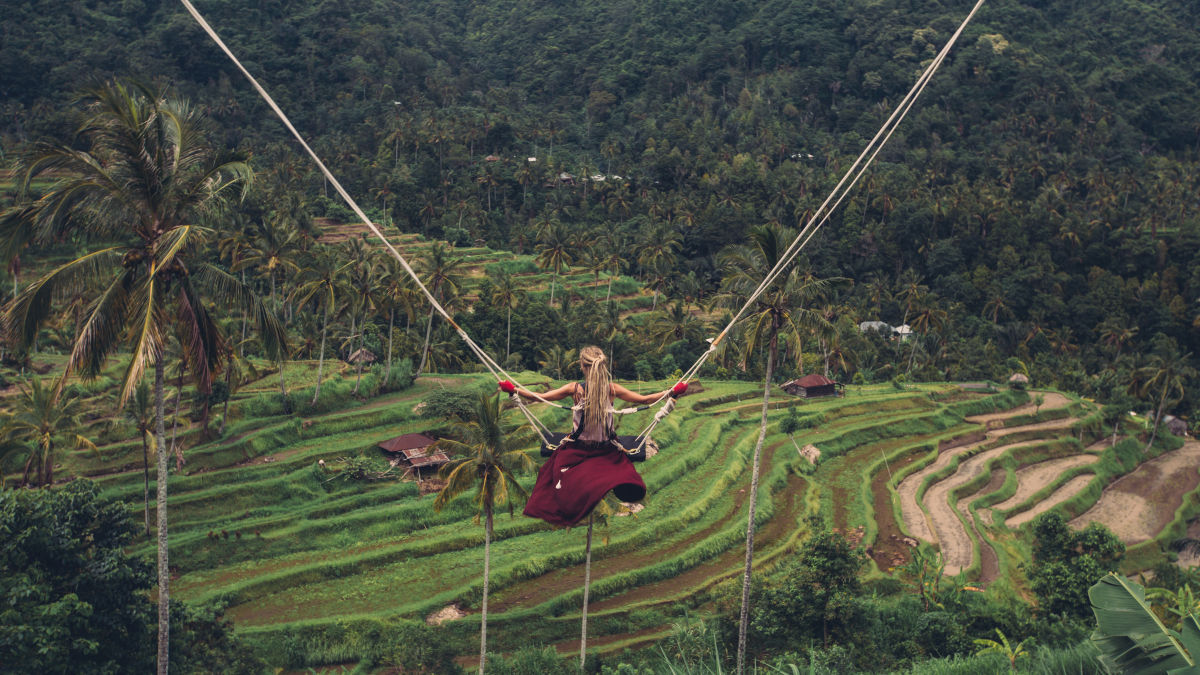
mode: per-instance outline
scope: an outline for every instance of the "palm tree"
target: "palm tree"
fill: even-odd
[[[350,292],[351,326],[352,339],[355,333],[354,326],[358,326],[359,349],[363,349],[365,342],[367,317],[369,309],[373,308],[377,309],[382,303],[380,299],[380,289],[377,283],[381,274],[381,269],[378,257],[372,249],[367,247],[364,238],[346,240],[344,245],[346,257],[350,264],[347,273],[347,288]],[[352,393],[357,394],[360,385],[362,369],[365,359],[360,358],[357,363],[355,388]]]
[[[394,257],[384,256],[380,276],[378,283],[379,287],[378,301],[389,311],[388,343],[385,378],[385,384],[389,382],[392,369],[393,339],[396,310],[400,310],[406,317],[406,331],[414,316],[415,310],[422,298],[412,278]]]
[[[541,372],[557,379],[563,379],[566,375],[577,362],[576,349],[565,349],[560,345],[555,344],[547,350],[540,352],[541,357],[538,362],[541,367]]]
[[[574,260],[569,250],[573,245],[570,235],[565,225],[556,220],[551,222],[538,239],[536,263],[542,269],[548,269],[554,272],[555,277],[551,284],[551,291],[549,304],[553,306],[554,298],[555,284],[563,269],[568,267]]]
[[[207,285],[224,306],[251,306],[270,356],[281,356],[287,343],[283,328],[242,283],[195,255],[209,232],[196,221],[218,211],[227,192],[248,184],[253,174],[241,156],[220,152],[207,143],[198,110],[149,86],[113,83],[92,88],[83,98],[91,104],[79,138],[90,146],[37,145],[28,161],[22,184],[47,171],[64,177],[31,205],[23,206],[16,230],[44,243],[66,237],[95,237],[106,245],[54,269],[30,286],[7,307],[4,318],[6,333],[19,349],[28,345],[51,312],[53,300],[76,296],[93,279],[102,288],[85,309],[64,373],[95,377],[118,346],[128,343],[131,353],[118,400],[122,406],[132,395],[147,368],[153,368],[158,465],[157,484],[159,634],[158,638],[158,673],[167,672],[169,636],[169,577],[167,535],[167,466],[163,409],[164,351],[169,328],[177,333],[200,391],[208,393],[213,372],[220,367],[225,339],[202,301],[201,288]]]
[[[1153,444],[1166,407],[1182,400],[1185,392],[1184,383],[1197,376],[1197,371],[1190,363],[1192,353],[1180,353],[1173,339],[1167,338],[1155,339],[1157,351],[1151,355],[1149,365],[1137,370],[1130,387],[1137,386],[1136,395],[1144,397],[1157,395],[1157,399],[1152,434],[1146,447],[1147,451]]]
[[[520,305],[524,292],[518,287],[514,277],[509,274],[500,273],[493,275],[491,279],[493,288],[490,299],[493,306],[506,308],[506,338],[505,361],[509,358],[511,351],[511,317],[513,309]]]
[[[475,488],[475,501],[483,518],[485,551],[481,611],[480,674],[484,672],[486,653],[487,605],[490,571],[490,543],[493,532],[493,517],[496,506],[507,503],[511,517],[514,498],[523,499],[528,495],[516,478],[516,473],[531,470],[535,464],[523,448],[530,447],[534,441],[532,430],[527,426],[514,425],[503,419],[501,394],[481,394],[476,404],[475,419],[456,426],[455,436],[463,440],[445,439],[438,444],[452,454],[462,455],[445,464],[439,473],[447,483],[434,499],[434,511],[439,511],[452,499]]]
[[[1113,364],[1119,361],[1123,347],[1131,345],[1139,330],[1137,326],[1128,326],[1120,318],[1108,318],[1097,327],[1101,343],[1115,351],[1113,358]]]
[[[606,296],[606,305],[611,302],[612,281],[629,265],[629,257],[628,244],[626,238],[609,229],[598,237],[593,247],[593,255],[597,260],[597,264],[602,264],[602,268],[609,273]]]
[[[694,341],[699,341],[704,328],[703,324],[684,307],[682,301],[677,301],[669,309],[665,309],[652,315],[647,327],[647,336],[659,344],[660,348],[681,340]]]
[[[72,395],[61,395],[53,386],[45,387],[39,379],[31,379],[27,388],[22,384],[15,411],[7,421],[7,432],[8,440],[32,444],[23,470],[22,483],[28,485],[31,472],[37,476],[37,484],[46,487],[53,483],[55,440],[65,435],[73,436],[77,447],[96,448],[89,440],[74,432],[82,425],[82,414],[79,401]]]
[[[913,307],[914,311],[912,325],[913,330],[924,335],[930,331],[937,331],[944,327],[948,315],[946,311],[937,306],[935,298],[928,295],[922,295],[914,301]],[[917,340],[914,339],[909,361],[907,372],[911,372],[917,347]]]
[[[820,313],[808,308],[829,288],[831,281],[801,276],[793,266],[776,284],[758,297],[752,311],[741,320],[749,327],[745,334],[744,357],[756,353],[765,341],[768,353],[765,373],[760,432],[753,455],[750,491],[748,497],[748,517],[737,662],[739,673],[743,672],[748,623],[750,581],[753,558],[755,515],[762,446],[766,435],[771,383],[778,358],[778,338],[782,333],[796,350],[798,362],[802,336],[812,327],[828,323]],[[751,229],[748,234],[751,244],[733,247],[723,254],[726,270],[721,298],[726,304],[741,306],[766,275],[780,260],[793,237],[791,232],[779,228],[760,226]]]
[[[293,296],[299,299],[296,305],[303,306],[313,300],[323,311],[317,379],[312,404],[316,406],[322,382],[323,368],[329,321],[331,310],[337,308],[338,299],[348,296],[345,286],[344,275],[353,263],[349,262],[339,264],[340,260],[329,249],[317,249],[310,254],[309,259],[301,270],[302,283],[293,291]]]
[[[906,269],[897,280],[898,287],[893,296],[903,304],[905,311],[902,321],[902,325],[907,325],[909,316],[914,306],[929,290],[927,286],[923,284],[923,277],[911,269]]]
[[[656,227],[646,229],[636,247],[637,261],[642,268],[652,279],[654,286],[654,304],[656,308],[658,292],[666,277],[666,270],[672,269],[678,252],[682,246],[680,234],[668,224],[662,224]]]
[[[425,286],[439,303],[445,304],[446,300],[457,296],[459,289],[459,268],[464,260],[453,256],[454,249],[438,243],[425,251],[421,263]],[[420,364],[415,372],[418,375],[423,372],[428,359],[433,321],[436,310],[431,304],[424,344],[422,348]]]
[[[285,218],[273,213],[271,220],[255,221],[250,222],[251,231],[245,246],[239,253],[237,262],[230,270],[236,272],[246,269],[255,270],[269,281],[271,301],[275,303],[277,296],[277,281],[282,274],[299,272],[299,265],[294,261],[301,248],[301,236],[297,227]]]

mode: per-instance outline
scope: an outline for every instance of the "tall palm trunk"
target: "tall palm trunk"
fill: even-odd
[[[1147,452],[1152,446],[1156,439],[1158,429],[1162,419],[1164,412],[1167,395],[1169,390],[1169,386],[1164,386],[1163,392],[1158,405],[1150,438],[1146,448]]]
[[[53,485],[53,442],[48,440],[42,449],[42,459],[44,466],[42,473],[42,484],[45,488]]]
[[[754,450],[749,498],[745,561],[744,568],[737,655],[737,673],[741,675],[744,671],[744,663],[748,626],[749,601],[754,544],[756,503],[759,479],[761,452],[767,428],[771,381],[778,351],[777,332],[778,328],[773,320],[765,378],[760,433]]]
[[[177,397],[173,415],[172,428],[172,437],[170,445],[172,453],[175,455],[177,471],[182,469],[183,460],[182,455],[177,445],[177,438],[179,418],[182,404],[183,374],[182,364],[177,383]]]
[[[511,353],[510,347],[511,345],[511,320],[512,308],[509,304],[507,311],[506,345],[505,359],[507,361]]]
[[[431,306],[431,308],[427,324],[427,328],[421,357],[420,364],[417,369],[416,374],[418,375],[422,373],[426,364],[429,351],[429,345],[431,337],[432,323],[435,311]]]
[[[241,328],[241,340],[239,343],[239,356],[244,357],[244,346],[246,342],[248,318],[249,310],[243,310],[243,314]],[[244,269],[241,273],[241,280],[243,285],[245,285],[246,281]]]
[[[279,363],[279,371],[281,392],[282,404],[282,409],[285,414],[291,414],[291,407],[288,400],[284,371],[284,361],[281,359]]]
[[[606,301],[606,308],[610,304],[611,298],[611,293],[613,277],[614,276],[611,272],[610,275],[607,286]]]
[[[590,571],[593,529],[593,514],[590,513],[588,519],[588,526],[586,543],[584,588],[581,627],[580,662],[580,670],[582,671],[584,667],[586,654],[588,609],[590,586]]]
[[[218,433],[218,436],[223,436],[225,432],[229,405],[229,401],[232,396],[231,382],[233,369],[228,363],[226,366],[226,396],[223,405],[222,418]]]
[[[141,433],[142,437],[144,476],[144,520],[147,539],[150,537],[150,524],[149,491],[148,444],[146,436],[147,431],[143,429]]]
[[[360,358],[358,360],[356,372],[356,382],[352,394],[357,394],[361,383],[361,376],[365,359],[362,353],[365,347],[365,326],[366,320],[365,313],[360,327],[359,354]]]
[[[485,666],[486,654],[486,641],[489,581],[490,575],[490,543],[493,527],[493,514],[489,504],[485,509],[485,550],[483,583],[481,607],[481,638],[479,673],[483,675]]]
[[[323,364],[326,342],[327,328],[329,313],[329,309],[328,304],[325,306],[322,327],[321,341],[317,379],[314,395],[311,405],[315,406],[318,399],[322,380]]]
[[[168,519],[167,515],[168,449],[165,440],[165,411],[164,388],[165,364],[161,357],[156,361],[154,390],[155,402],[155,429],[157,448],[156,494],[157,522],[157,570],[158,592],[158,624],[157,669],[158,675],[166,675],[168,671],[169,645],[169,594]]]
[[[389,384],[392,367],[394,320],[394,308],[392,308],[389,313],[388,345],[387,356],[387,363],[384,382],[385,385]]]

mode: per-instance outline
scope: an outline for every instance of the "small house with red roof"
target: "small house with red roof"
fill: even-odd
[[[790,394],[801,397],[808,398],[838,395],[838,388],[844,386],[820,374],[810,374],[783,384],[784,391]]]

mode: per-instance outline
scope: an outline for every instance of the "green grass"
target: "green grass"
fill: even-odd
[[[432,430],[444,422],[419,418],[412,410],[430,392],[442,387],[474,387],[487,381],[483,375],[420,377],[411,389],[360,400],[348,398],[310,416],[270,414],[278,398],[277,375],[243,389],[231,405],[231,422],[224,438],[199,443],[198,430],[180,434],[188,442],[186,471],[170,475],[172,561],[178,576],[172,591],[182,600],[225,607],[237,630],[276,666],[301,667],[375,659],[384,655],[379,642],[424,634],[424,616],[453,602],[473,610],[481,596],[482,532],[470,494],[436,513],[415,484],[392,475],[375,481],[347,482],[316,465],[364,455],[384,467],[376,443],[401,433]],[[612,518],[596,537],[592,596],[595,633],[614,638],[607,648],[640,640],[627,636],[638,630],[660,635],[670,621],[663,610],[676,604],[697,608],[715,599],[740,568],[747,510],[745,490],[761,412],[761,384],[706,380],[704,391],[684,398],[654,432],[662,452],[638,467],[650,490],[645,509],[634,517]],[[843,398],[804,400],[773,391],[756,519],[759,533],[755,565],[767,573],[808,535],[811,515],[846,528],[863,527],[865,546],[876,540],[879,518],[898,518],[896,503],[876,514],[870,484],[892,459],[924,455],[891,475],[889,486],[934,460],[937,444],[977,428],[963,417],[1008,409],[1029,401],[1028,393],[1008,390],[964,397],[953,384],[852,387]],[[512,652],[534,639],[539,644],[564,643],[577,635],[584,551],[582,528],[560,531],[519,515],[497,518],[492,554],[494,649]],[[1019,466],[1079,450],[1076,427],[1063,431],[1020,431],[996,442],[1036,441],[1036,445],[998,454],[979,477],[956,491],[956,501],[977,495],[993,469],[1007,472],[1002,487],[972,499],[969,508],[985,507],[1012,495]],[[74,452],[64,464],[69,472],[94,473],[105,494],[140,512],[142,500],[141,441],[116,439],[103,448],[103,459]],[[1008,588],[1020,588],[1015,565],[1025,552],[1016,537],[1002,528],[983,533],[998,551]],[[1124,445],[1103,453],[1096,474],[1108,481],[1133,469],[1141,459]],[[793,413],[802,421],[795,443],[818,445],[824,457],[812,475],[778,424]],[[474,615],[436,629],[437,638],[468,653],[479,623]],[[1094,411],[1077,404],[1021,419],[1029,423],[1071,416],[1079,429],[1093,423]],[[285,372],[290,390],[315,385],[315,363],[291,363]],[[536,404],[531,409],[553,429],[568,426],[568,412]],[[651,411],[621,418],[623,433],[634,433],[650,421]],[[334,369],[328,387],[336,391],[354,376]],[[1091,495],[1063,507],[1070,512],[1097,497],[1101,481]],[[1196,509],[1190,506],[1178,512],[1171,533]],[[151,556],[153,542],[141,541],[131,550]],[[604,283],[580,291],[603,299]],[[645,391],[667,383],[638,383],[633,388]],[[650,296],[620,299],[646,304]],[[98,397],[111,383],[92,386]],[[925,484],[950,474],[957,463]],[[523,382],[543,378],[526,372]],[[574,277],[590,284],[592,275]]]

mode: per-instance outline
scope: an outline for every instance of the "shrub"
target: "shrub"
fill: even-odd
[[[372,369],[378,368],[380,373],[384,375],[381,392],[394,392],[406,390],[411,387],[414,381],[413,364],[411,360],[407,358],[394,362],[390,371],[386,371],[386,365],[376,366]]]
[[[426,419],[454,419],[462,421],[466,421],[473,418],[475,407],[478,401],[478,395],[475,391],[451,390],[447,389],[433,392],[425,400],[420,416]]]

